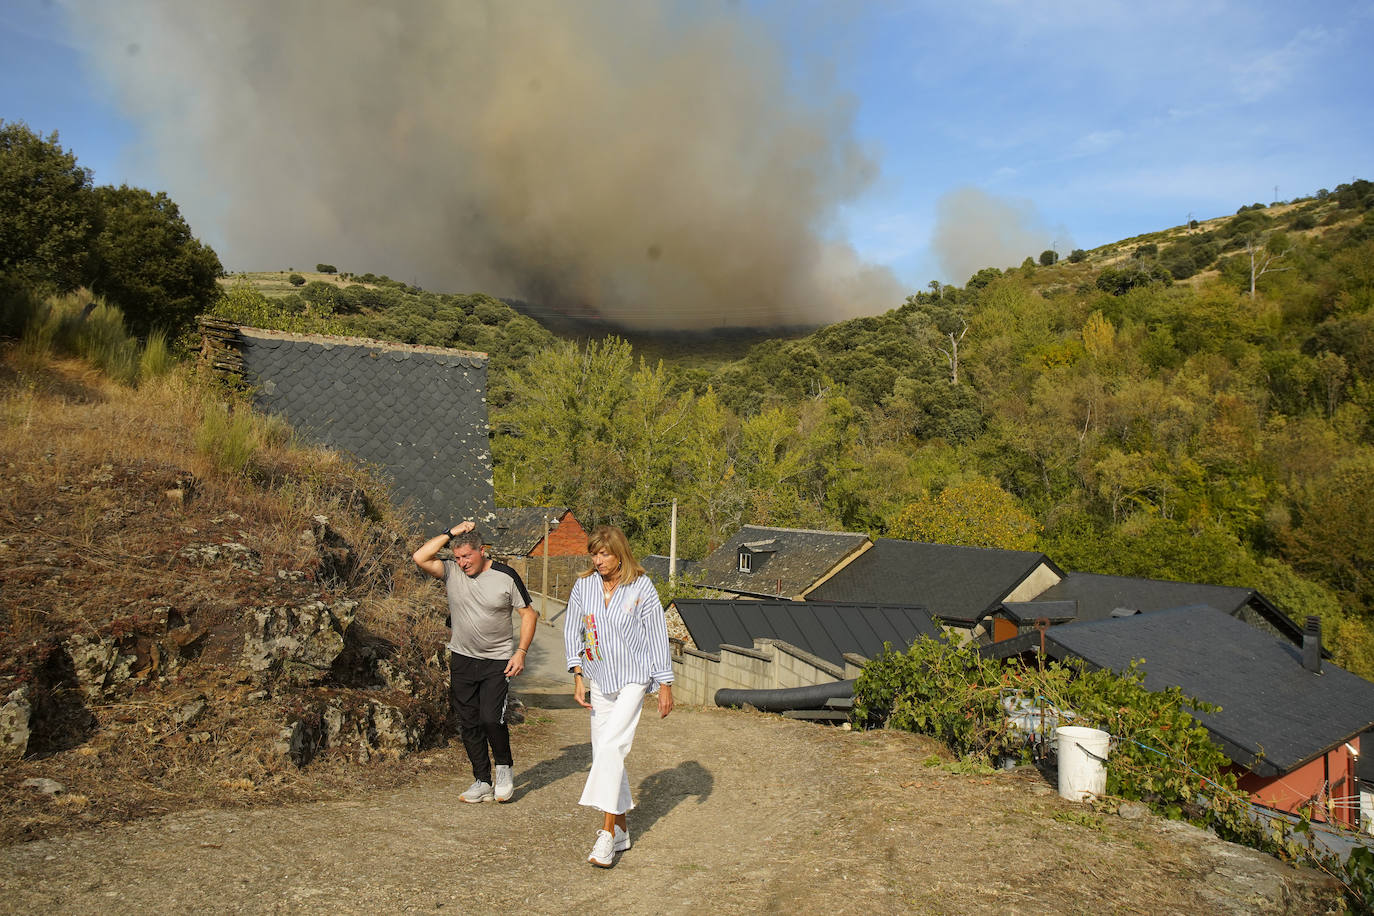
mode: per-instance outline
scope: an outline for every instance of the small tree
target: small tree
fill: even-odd
[[[1080,263],[1087,259],[1087,252],[1082,249],[1073,249],[1068,257],[1069,262],[1074,263]]]
[[[1039,262],[1041,266],[1051,266],[1058,262],[1059,257],[1056,251],[1052,250],[1044,250],[1039,257]]]
[[[289,275],[288,279],[291,284],[295,286],[303,286],[306,282],[304,277],[298,273],[293,273]]]
[[[332,274],[337,273],[337,269],[334,265],[321,263],[316,265],[316,271],[321,273]]]

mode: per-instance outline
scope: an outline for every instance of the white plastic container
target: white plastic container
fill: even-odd
[[[1102,730],[1078,726],[1062,726],[1055,729],[1058,758],[1058,789],[1061,797],[1073,801],[1081,801],[1104,794],[1106,782],[1105,760],[1108,756],[1110,735]]]

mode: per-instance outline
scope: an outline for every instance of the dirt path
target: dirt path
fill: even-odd
[[[527,722],[514,729],[517,792],[510,804],[463,805],[456,799],[471,778],[460,746],[429,756],[429,773],[407,788],[346,800],[263,809],[186,812],[0,848],[0,912],[29,914],[150,913],[566,913],[613,905],[618,913],[1063,913],[1311,913],[1326,910],[1331,884],[1188,827],[1148,817],[1127,819],[1062,801],[1034,770],[973,776],[936,764],[949,756],[919,735],[880,732],[858,733],[752,713],[688,706],[659,721],[649,700],[629,765],[638,807],[628,816],[635,846],[606,871],[585,862],[600,816],[575,805],[590,761],[585,712],[571,704],[556,631],[541,629],[527,673],[516,683],[530,707]]]
[[[963,775],[923,764],[933,749],[918,737],[892,733],[858,734],[755,714],[687,707],[662,722],[646,713],[631,760],[638,808],[629,815],[635,845],[608,871],[586,863],[596,817],[575,804],[590,758],[580,709],[535,709],[517,732],[517,792],[511,804],[466,806],[455,799],[469,781],[456,748],[436,757],[435,773],[412,787],[367,798],[265,810],[221,810],[181,814],[0,849],[0,908],[14,913],[242,913],[567,912],[614,901],[619,912],[960,913],[1058,913],[1068,909],[1108,913],[1313,912],[1312,881],[1261,856],[1164,821],[1097,815],[1061,800],[1033,774]]]

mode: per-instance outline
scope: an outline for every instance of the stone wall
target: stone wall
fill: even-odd
[[[856,677],[867,659],[847,653],[844,666],[838,666],[782,640],[761,638],[754,641],[753,647],[721,645],[719,653],[709,653],[690,647],[682,639],[672,638],[675,702],[712,706],[716,691],[723,688],[756,690],[802,687]]]

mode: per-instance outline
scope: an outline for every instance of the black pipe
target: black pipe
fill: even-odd
[[[813,709],[823,707],[828,700],[853,698],[854,678],[829,683],[792,688],[755,690],[721,688],[717,691],[714,698],[716,706],[735,707],[747,705],[764,712],[778,712],[800,709]]]

